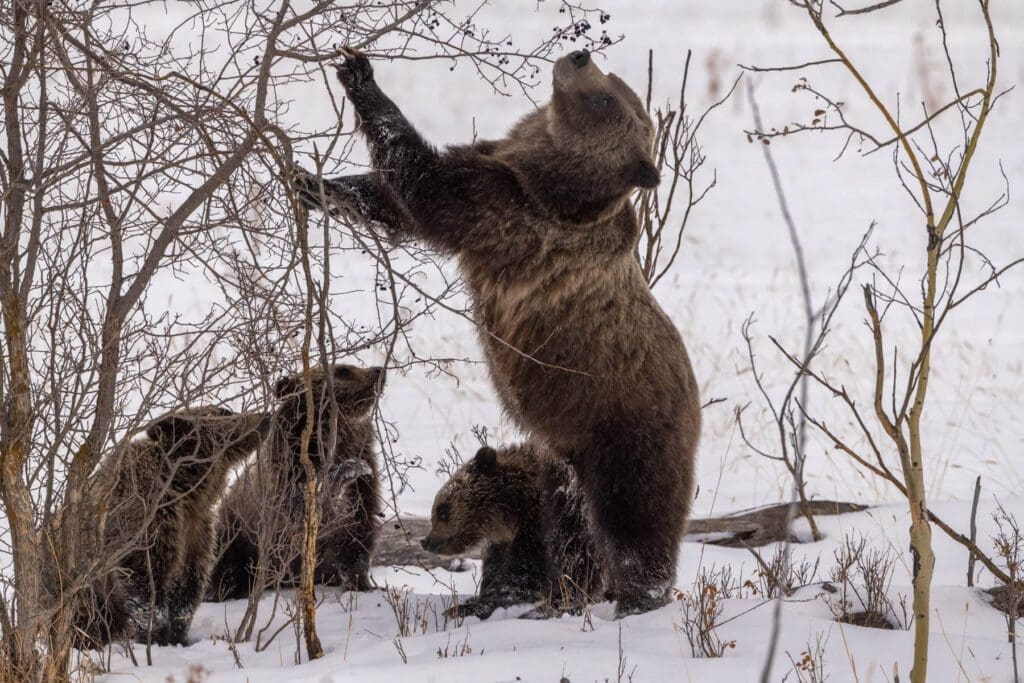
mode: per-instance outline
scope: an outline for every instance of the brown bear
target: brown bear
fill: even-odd
[[[479,595],[454,608],[453,613],[487,619],[496,608],[531,602],[543,602],[529,616],[547,615],[566,611],[578,613],[585,604],[603,598],[602,582],[583,494],[571,469],[562,461],[544,457],[529,443],[496,450],[486,446],[479,449],[474,458],[459,468],[438,492],[432,508],[431,530],[421,543],[424,549],[440,554],[461,554],[478,545],[485,544]]]
[[[369,563],[379,532],[382,504],[372,411],[384,385],[384,368],[361,368],[349,365],[336,364],[311,368],[315,414],[308,452],[320,482],[320,526],[317,544],[316,583],[356,590],[369,590]],[[255,587],[295,585],[301,565],[300,545],[306,473],[300,459],[301,440],[308,416],[304,379],[298,374],[280,379],[274,388],[278,404],[272,415],[270,432],[256,458],[229,489],[220,508],[218,524],[219,551],[207,594],[210,601],[248,597]]]
[[[102,550],[97,557],[115,562],[115,571],[101,578],[83,593],[75,618],[80,646],[97,647],[127,636],[163,645],[186,644],[188,626],[204,594],[213,561],[215,505],[223,492],[230,469],[255,451],[269,424],[268,416],[253,412],[237,414],[216,406],[184,408],[157,418],[146,431],[144,438],[122,442],[101,463],[93,479],[90,495],[95,499],[95,508],[107,510],[97,534]]]
[[[678,551],[693,493],[694,463],[700,428],[700,407],[697,384],[680,334],[651,293],[633,252],[641,231],[630,195],[638,188],[653,188],[660,180],[651,159],[653,125],[638,96],[616,75],[602,73],[586,51],[574,51],[555,62],[551,102],[525,116],[503,139],[437,150],[426,142],[375,82],[369,59],[350,49],[337,73],[358,116],[370,150],[374,172],[322,181],[297,168],[292,183],[307,206],[356,217],[399,238],[416,239],[456,256],[475,305],[475,316],[492,377],[505,408],[528,435],[572,464],[588,497],[594,526],[607,559],[618,616],[650,610],[666,603],[675,575]]]

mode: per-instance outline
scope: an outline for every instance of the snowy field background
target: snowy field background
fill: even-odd
[[[351,597],[327,592],[318,616],[327,656],[295,667],[295,634],[287,629],[262,653],[240,643],[235,658],[222,637],[241,618],[242,603],[202,606],[187,648],[155,648],[152,668],[115,657],[112,672],[99,680],[185,681],[191,673],[210,681],[558,681],[617,681],[621,656],[634,681],[756,681],[767,645],[772,608],[746,589],[726,601],[721,639],[735,642],[722,659],[695,659],[681,631],[679,604],[616,623],[607,604],[595,608],[590,630],[579,617],[540,622],[515,620],[516,609],[458,625],[433,622],[396,642],[397,622],[380,592]],[[758,143],[750,144],[742,131],[753,126],[743,87],[706,121],[702,141],[718,184],[690,221],[680,260],[654,293],[684,334],[705,399],[724,398],[705,411],[694,514],[721,514],[788,499],[786,471],[741,445],[733,409],[752,401],[753,435],[770,448],[774,435],[760,410],[740,326],[753,313],[759,364],[770,386],[783,387],[791,373],[769,344],[769,333],[795,349],[804,335],[799,286],[792,252]],[[945,519],[966,528],[975,476],[983,477],[979,537],[988,548],[996,501],[1024,519],[1024,422],[1018,418],[1024,386],[1024,268],[1008,275],[948,322],[937,353],[927,415],[926,464],[931,504]],[[646,82],[647,50],[655,50],[655,101],[674,98],[687,48],[693,50],[689,104],[701,110],[724,93],[743,65],[786,65],[828,56],[804,13],[781,0],[609,2],[609,34],[626,36],[597,62],[641,90]],[[833,164],[844,139],[834,135],[805,134],[776,140],[772,148],[806,252],[815,302],[822,303],[871,221],[878,221],[873,240],[893,270],[905,265],[908,281],[917,281],[923,237],[915,208],[896,181],[888,151],[861,158],[854,150]],[[440,481],[435,466],[450,444],[472,453],[476,442],[470,427],[482,425],[498,443],[517,439],[514,427],[502,417],[482,363],[454,363],[449,377],[416,369],[390,376],[380,411],[399,428],[398,452],[423,463],[397,501],[401,514],[427,515]],[[499,96],[466,65],[415,61],[375,64],[378,81],[427,137],[438,144],[499,136],[533,105],[526,96]],[[898,91],[910,112],[923,97],[922,82],[942,103],[952,98],[930,1],[908,0],[882,15],[833,21],[836,35],[890,104]],[[966,553],[937,532],[931,681],[1012,681],[1004,619],[964,584]],[[779,654],[771,680],[782,680],[808,643],[823,638],[828,681],[887,681],[908,673],[912,634],[836,624],[818,587],[811,586],[786,601]],[[899,555],[892,595],[909,594],[908,520],[894,490],[863,476],[841,455],[817,443],[809,449],[808,481],[814,497],[881,505],[865,512],[820,521],[826,540],[794,548],[798,558],[820,559],[823,580],[845,534],[862,534]],[[1011,204],[976,228],[975,243],[999,262],[1024,255],[1024,145],[1019,141],[1024,99],[1015,91],[999,102],[974,163],[966,205],[977,210],[1004,191],[998,161],[1010,181]],[[865,400],[870,389],[869,342],[858,295],[851,296],[842,310],[820,365]],[[983,77],[987,45],[975,1],[953,0],[943,5],[961,81],[971,87]],[[376,581],[410,590],[410,603],[438,613],[452,588],[472,594],[476,572],[426,574],[410,568],[377,568]],[[443,313],[419,321],[412,334],[419,354],[480,360],[474,333],[467,321]],[[808,95],[791,93],[797,74],[753,76],[761,112],[768,127],[809,120],[816,105]],[[372,321],[375,314],[371,264],[355,252],[333,267],[332,305]],[[546,3],[503,0],[483,9],[477,21],[527,40],[547,34],[555,22]],[[1024,81],[1024,3],[1005,0],[992,3],[1002,54],[1000,82],[1004,88]],[[748,551],[684,543],[676,585],[687,591],[702,568],[730,565],[736,575],[752,579],[757,567]],[[199,278],[165,283],[166,293],[149,301],[187,316],[218,296],[213,287]],[[847,116],[876,125],[854,82],[830,66],[813,73],[813,83],[847,104]],[[328,127],[332,113],[320,86],[310,85],[278,93],[302,103],[291,112]],[[817,393],[811,406],[837,429],[846,429],[849,418]],[[156,30],[183,8],[168,2],[168,16],[135,17]],[[546,81],[530,95],[541,102],[547,97]],[[359,362],[378,363],[383,358],[368,351]]]

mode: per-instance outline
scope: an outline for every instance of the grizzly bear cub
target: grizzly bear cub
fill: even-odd
[[[505,408],[525,434],[572,466],[584,490],[620,616],[654,609],[668,602],[694,486],[694,463],[701,419],[698,388],[681,335],[652,294],[634,253],[641,231],[630,195],[660,182],[652,160],[653,124],[638,95],[616,75],[602,73],[586,51],[575,51],[554,62],[551,102],[527,114],[503,139],[437,150],[427,143],[377,84],[368,57],[349,48],[337,74],[359,119],[374,171],[324,181],[297,168],[292,181],[306,205],[355,218],[398,239],[415,239],[456,257],[471,297],[480,338],[494,384]]]
[[[371,415],[386,379],[383,368],[366,368],[339,364],[312,368],[313,427],[307,452],[320,480],[320,526],[317,544],[316,583],[356,590],[369,590],[369,561],[378,536],[382,501],[379,490],[379,469],[375,448],[377,436]],[[296,584],[301,566],[300,544],[306,474],[300,459],[302,435],[308,416],[305,386],[301,373],[280,379],[274,388],[278,404],[272,415],[270,431],[255,459],[225,495],[218,518],[219,555],[206,597],[213,600],[245,598],[256,588]]]
[[[231,468],[256,450],[270,422],[263,413],[234,413],[221,407],[207,406],[182,409],[159,417],[146,431],[144,439],[125,441],[103,460],[92,482],[91,494],[98,508],[107,511],[98,533],[102,558],[117,557],[116,570],[83,592],[75,618],[80,647],[97,647],[128,636],[162,645],[185,644],[191,619],[204,594],[212,565],[214,544],[214,507],[223,491]]]
[[[524,444],[496,450],[486,446],[479,449],[474,458],[455,472],[438,493],[433,504],[431,530],[421,543],[424,549],[440,554],[461,554],[481,543],[486,544],[479,594],[453,610],[456,614],[487,619],[496,608],[531,602],[543,603],[530,616],[539,616],[566,611],[577,613],[588,603],[602,598],[601,579],[582,493],[569,466],[555,460],[543,459],[532,444]]]

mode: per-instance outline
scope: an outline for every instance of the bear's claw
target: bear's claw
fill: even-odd
[[[373,70],[369,58],[359,50],[345,45],[341,50],[345,58],[344,62],[336,65],[336,74],[338,79],[346,89],[350,93],[373,80]]]

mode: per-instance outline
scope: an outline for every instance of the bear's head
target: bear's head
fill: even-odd
[[[315,464],[320,463],[330,444],[349,437],[348,431],[357,423],[367,421],[383,389],[385,381],[385,369],[380,367],[363,368],[342,364],[312,367],[310,371],[314,410],[312,431],[309,446],[309,454]],[[308,415],[306,385],[302,372],[280,379],[275,386],[275,395],[279,401],[275,414],[279,429],[283,430],[294,452],[298,452],[302,432],[306,425]]]
[[[199,406],[180,409],[160,417],[146,429],[146,434],[149,440],[158,445],[161,453],[170,465],[179,467],[183,464],[210,465],[221,463],[230,466],[242,460],[256,449],[269,430],[270,416],[259,412],[236,413],[218,406]]]
[[[639,97],[627,84],[614,74],[605,74],[598,68],[590,54],[583,49],[570,53],[557,60],[553,69],[553,94],[548,110],[548,129],[556,145],[579,162],[596,164],[609,171],[613,177],[623,179],[627,188],[654,188],[661,179],[651,156],[654,132],[654,126]]]
[[[514,521],[509,513],[509,507],[515,503],[517,482],[515,478],[502,463],[496,450],[485,446],[478,450],[474,458],[459,468],[437,494],[433,503],[430,533],[420,542],[423,548],[436,554],[457,554],[466,552],[483,541],[498,542],[511,540],[516,532]]]

